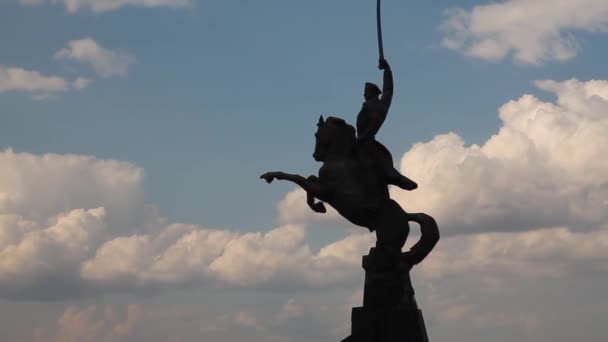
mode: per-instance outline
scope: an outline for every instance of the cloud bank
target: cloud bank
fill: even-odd
[[[89,80],[85,78],[78,78],[72,81],[66,79],[58,76],[50,76],[44,75],[37,71],[24,69],[15,67],[4,67],[0,66],[0,93],[11,92],[24,92],[32,94],[32,98],[38,100],[47,98],[54,94],[75,90],[79,90],[84,88],[89,84]]]
[[[17,67],[6,67],[0,66],[0,94],[10,92],[25,92],[31,94],[33,100],[42,100],[50,98],[57,94],[85,89],[91,82],[89,78],[80,77],[71,80],[58,76],[48,76],[34,70],[29,70]],[[88,37],[68,42],[68,47],[61,49],[54,54],[54,58],[58,60],[67,60],[80,63],[88,64],[93,67],[96,73],[101,77],[126,76],[128,72],[128,67],[135,62],[135,57],[129,54],[101,47],[93,38]]]
[[[70,60],[91,65],[97,74],[102,77],[121,76],[126,76],[128,72],[128,67],[135,62],[135,57],[131,55],[102,47],[96,41],[89,37],[68,42],[68,47],[62,49],[55,53],[54,58],[59,59]]]
[[[571,59],[577,55],[580,44],[573,34],[580,31],[587,32],[608,32],[608,2],[601,0],[510,0],[475,6],[470,10],[456,8],[446,11],[446,17],[440,28],[445,34],[443,45],[450,49],[460,51],[469,56],[490,61],[500,61],[510,55],[516,63],[538,65],[548,61],[563,61]]]
[[[306,240],[306,224],[318,218],[309,214],[301,192],[290,192],[279,205],[280,225],[265,232],[245,233],[180,223],[168,223],[143,198],[144,171],[130,163],[75,155],[36,155],[5,150],[0,156],[0,298],[54,299],[108,292],[193,286],[296,290],[330,287],[352,288],[359,284],[360,258],[374,242],[374,236],[363,230],[313,252]],[[529,94],[502,105],[499,112],[503,125],[498,132],[482,145],[466,146],[460,137],[452,133],[438,136],[428,142],[417,144],[401,158],[402,171],[420,183],[420,189],[413,192],[395,191],[393,195],[407,210],[428,212],[437,218],[444,237],[437,249],[421,267],[423,278],[432,281],[455,272],[476,273],[493,272],[535,277],[564,277],[582,265],[596,272],[604,272],[607,259],[608,163],[604,157],[608,152],[608,81],[539,81],[538,86],[557,95],[556,103],[544,102]]]
[[[38,6],[50,4],[56,4],[63,5],[68,13],[75,13],[81,10],[89,10],[96,13],[100,13],[112,11],[128,6],[151,8],[159,7],[178,8],[188,7],[192,5],[192,0],[18,0],[22,5],[31,6]]]
[[[462,138],[452,133],[437,136],[430,142],[416,144],[401,160],[401,170],[420,184],[419,191],[395,193],[396,197],[409,211],[427,211],[435,215],[442,225],[444,234],[501,231],[521,231],[548,227],[567,226],[580,231],[605,223],[608,218],[608,161],[604,156],[608,155],[608,82],[570,80],[565,82],[545,81],[535,82],[540,89],[554,93],[557,97],[557,103],[544,102],[530,94],[504,104],[498,111],[503,124],[499,131],[483,144],[466,146]]]
[[[75,155],[36,155],[5,150],[0,156],[0,298],[55,299],[107,292],[204,284],[239,287],[276,288],[284,286],[303,288],[346,285],[355,273],[351,244],[361,244],[357,239],[349,239],[327,246],[317,253],[312,253],[305,240],[306,228],[300,225],[283,225],[263,233],[241,233],[179,223],[167,224],[154,208],[143,202],[143,171],[130,163]],[[366,238],[368,246],[372,239]]]
[[[278,204],[280,224],[266,231],[247,233],[165,221],[155,208],[143,202],[144,171],[132,163],[75,155],[17,153],[9,149],[0,153],[0,298],[15,300],[71,300],[67,308],[58,311],[53,325],[44,324],[32,333],[30,327],[12,330],[12,336],[28,336],[22,340],[45,341],[79,341],[86,337],[101,341],[161,341],[169,339],[229,341],[239,340],[308,342],[344,338],[350,329],[347,318],[351,306],[361,305],[362,258],[376,238],[363,229],[313,252],[307,241],[308,222],[336,225],[337,216],[311,216],[300,191],[292,191]],[[608,281],[608,227],[606,218],[608,167],[604,157],[608,148],[608,81],[537,81],[536,86],[557,96],[555,101],[543,101],[529,94],[505,103],[498,111],[503,124],[498,132],[481,145],[466,145],[462,138],[450,132],[414,146],[401,159],[402,171],[420,183],[420,189],[413,192],[393,191],[393,195],[410,211],[425,211],[437,217],[443,238],[424,263],[414,269],[412,278],[432,339],[512,341],[568,341],[581,336],[602,336],[606,326],[596,317],[605,317],[607,304],[601,285]],[[195,289],[168,307],[143,296],[122,296],[119,305],[73,305],[74,297],[130,292],[165,291],[174,295],[187,287]],[[231,297],[216,308],[208,303],[209,297],[222,296]],[[273,294],[280,293],[281,303],[269,301]]]

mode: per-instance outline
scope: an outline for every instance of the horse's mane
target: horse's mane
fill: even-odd
[[[330,116],[325,121],[326,124],[329,124],[341,129],[350,136],[351,136],[354,140],[356,131],[354,127],[346,122],[344,119]]]

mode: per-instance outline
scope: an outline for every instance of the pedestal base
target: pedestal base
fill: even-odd
[[[366,271],[363,306],[352,309],[352,324],[351,335],[341,342],[429,342],[422,313],[416,303],[409,273],[412,266],[407,260],[407,255],[403,254],[396,259],[391,259],[389,255],[385,254],[373,247],[368,255],[363,257],[363,266]]]
[[[362,307],[353,308],[352,313],[352,334],[341,342],[429,342],[422,313],[416,306],[412,307],[397,307],[387,312],[380,312]]]

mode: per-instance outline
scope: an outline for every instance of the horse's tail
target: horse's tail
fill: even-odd
[[[440,236],[438,226],[434,218],[429,215],[422,213],[417,213],[413,214],[408,214],[410,220],[420,224],[421,236],[419,240],[410,250],[411,261],[415,264],[419,263],[428,256],[439,240]]]

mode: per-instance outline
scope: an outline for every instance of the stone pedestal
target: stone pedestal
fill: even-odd
[[[353,308],[351,319],[352,324],[351,335],[341,342],[429,342],[421,310],[417,306],[409,274],[413,264],[408,259],[409,255],[405,252],[398,255],[391,255],[373,247],[367,256],[363,256],[363,267],[366,272],[363,303],[362,307]]]

